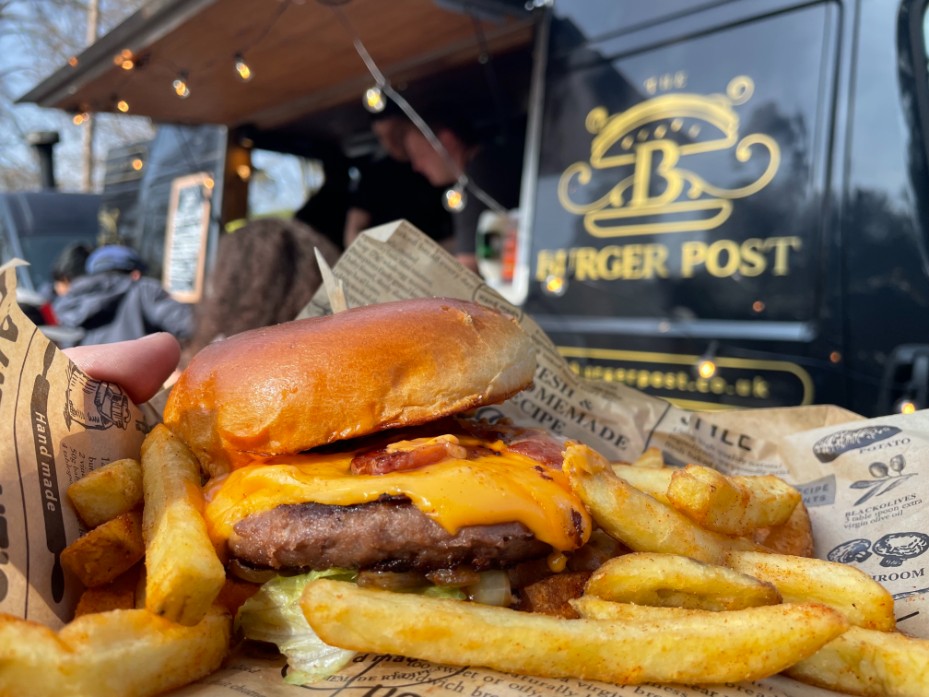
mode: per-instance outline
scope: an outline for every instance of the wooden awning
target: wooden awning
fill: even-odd
[[[352,43],[358,37],[393,84],[402,84],[453,67],[477,61],[482,52],[501,53],[530,43],[533,22],[522,1],[502,0],[312,0],[151,0],[139,11],[18,100],[73,112],[116,112],[118,100],[124,100],[131,114],[147,116],[160,123],[219,124],[234,127],[249,124],[260,130],[272,130],[340,104],[356,101],[373,81]],[[254,73],[250,82],[240,81],[234,69],[235,57],[240,54]],[[172,82],[183,74],[191,93],[184,100],[176,95]]]

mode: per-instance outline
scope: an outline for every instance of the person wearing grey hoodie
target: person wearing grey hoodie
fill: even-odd
[[[108,245],[99,248],[90,254],[86,263],[86,274],[74,280],[68,293],[56,299],[52,307],[60,325],[84,329],[84,334],[78,345],[104,344],[138,338],[157,332],[169,332],[182,341],[191,335],[193,328],[192,306],[176,301],[166,292],[157,279],[144,276],[145,264],[133,249],[119,245]]]

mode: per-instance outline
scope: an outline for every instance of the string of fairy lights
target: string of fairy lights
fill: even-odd
[[[111,102],[113,108],[120,113],[127,114],[131,113],[131,106],[127,99],[119,95],[129,79],[140,70],[163,68],[169,71],[171,76],[171,89],[179,99],[188,99],[191,94],[189,69],[176,67],[169,58],[161,56],[157,60],[150,54],[141,53],[137,54],[129,48],[124,48],[114,56],[113,63],[127,73],[129,77],[115,89]],[[296,4],[291,0],[280,0],[279,5],[266,24],[248,43],[238,48],[231,56],[231,65],[233,73],[240,82],[247,83],[253,79],[254,71],[245,56],[269,34],[280,18],[290,6]],[[85,106],[72,115],[72,120],[75,125],[82,125],[90,120],[89,107]],[[214,59],[199,67],[200,72],[205,72],[214,66],[218,59]],[[76,55],[68,59],[68,65],[75,69],[80,63]]]
[[[355,50],[375,83],[362,94],[362,103],[369,112],[376,113],[385,110],[388,98],[403,112],[439,154],[455,177],[455,182],[444,192],[443,204],[449,211],[460,212],[466,207],[469,193],[495,213],[506,215],[507,210],[467,175],[461,166],[448,152],[431,128],[403,96],[392,85],[371,56],[354,26],[342,7],[349,0],[316,0],[319,4],[329,8],[349,36]],[[113,63],[127,73],[127,81],[142,69],[164,68],[170,73],[172,90],[177,98],[185,100],[191,96],[191,69],[174,65],[170,59],[159,55],[157,59],[150,54],[137,54],[127,47],[113,57]],[[279,5],[266,23],[247,44],[241,46],[227,59],[236,78],[243,83],[251,82],[256,74],[246,58],[247,54],[265,39],[289,7],[299,4],[293,0],[279,0]],[[131,106],[128,100],[119,94],[127,82],[123,82],[114,91],[111,101],[112,109],[123,114],[131,114]],[[88,105],[73,113],[72,120],[75,125],[86,124],[90,118]],[[198,72],[206,72],[222,59],[216,58],[199,67]],[[69,67],[76,68],[79,59],[75,56],[68,60]],[[488,57],[482,44],[480,62],[486,62]],[[139,160],[138,169],[143,165]]]

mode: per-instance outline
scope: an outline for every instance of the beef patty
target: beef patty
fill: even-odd
[[[307,503],[279,506],[269,511],[248,516],[236,524],[227,544],[233,556],[253,566],[277,569],[325,569],[334,567],[396,571],[428,571],[453,568],[463,565],[479,570],[504,567],[547,554],[551,547],[535,538],[522,523],[514,523],[465,527],[452,535],[422,513],[405,498],[347,506],[335,506]]]

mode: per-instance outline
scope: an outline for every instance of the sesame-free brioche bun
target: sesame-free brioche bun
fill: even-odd
[[[194,357],[173,388],[164,411],[164,423],[193,450],[212,477],[260,457],[295,453],[324,444],[373,433],[386,428],[419,424],[482,405],[503,401],[531,384],[536,364],[531,341],[514,320],[486,307],[460,300],[436,298],[400,301],[355,308],[334,315],[295,321],[245,332],[207,346]]]

